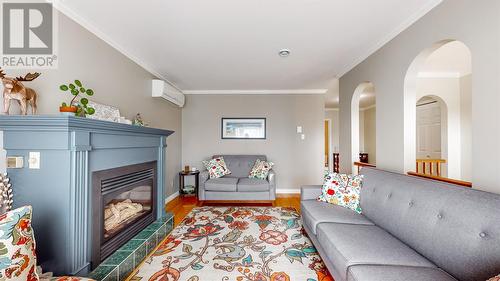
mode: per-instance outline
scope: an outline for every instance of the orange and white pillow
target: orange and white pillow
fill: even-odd
[[[209,175],[210,179],[222,177],[226,175],[231,174],[231,172],[227,167],[223,157],[216,157],[208,161],[202,161],[203,164],[209,173]]]
[[[322,194],[318,197],[318,201],[326,202],[348,208],[360,214],[362,211],[360,204],[360,192],[362,184],[362,175],[350,175],[335,173],[330,173],[324,176],[324,183],[322,189]]]
[[[36,247],[33,231],[31,224],[32,218],[32,206],[25,206],[20,208],[10,211],[0,216],[0,280],[17,280],[38,281],[39,278],[36,272],[36,255],[35,251]]]

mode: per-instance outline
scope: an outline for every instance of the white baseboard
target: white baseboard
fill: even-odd
[[[165,199],[165,204],[166,204],[171,201],[178,197],[180,195],[178,191],[169,196]]]
[[[277,194],[300,194],[300,189],[278,189],[276,190]]]
[[[275,192],[277,192],[277,194],[300,194],[300,189],[279,189]],[[179,192],[175,192],[175,193],[169,196],[165,199],[165,204],[166,204],[178,197],[180,195]]]

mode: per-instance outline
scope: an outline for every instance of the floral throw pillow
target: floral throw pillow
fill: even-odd
[[[360,192],[362,184],[362,175],[350,175],[334,173],[331,173],[325,176],[324,183],[322,189],[322,194],[318,197],[318,201],[326,202],[348,208],[357,212],[358,213],[362,212],[360,204]]]
[[[32,210],[31,206],[26,206],[8,212],[0,216],[0,280],[19,280],[36,281],[40,279],[36,273],[36,264],[35,243],[33,231],[31,226],[32,214]]]
[[[487,280],[488,281],[500,281],[500,274],[495,277],[493,277]]]
[[[266,179],[268,176],[269,172],[275,164],[272,162],[263,161],[259,159],[258,158],[255,162],[253,167],[250,172],[249,177],[249,178]]]
[[[223,157],[217,157],[207,161],[202,161],[203,164],[206,168],[209,173],[209,175],[210,179],[222,177],[226,175],[231,174],[230,170],[227,167]]]

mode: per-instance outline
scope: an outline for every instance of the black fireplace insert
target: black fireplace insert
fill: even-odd
[[[151,223],[156,220],[156,207],[157,193],[156,195],[157,161],[150,162],[93,172],[92,177],[93,188],[92,199],[92,269],[96,268],[103,260],[113,253]]]

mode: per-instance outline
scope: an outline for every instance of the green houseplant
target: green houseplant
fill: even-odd
[[[94,92],[92,89],[84,88],[80,80],[75,80],[74,83],[60,85],[59,89],[64,92],[69,92],[73,97],[70,102],[69,105],[64,101],[59,108],[61,113],[71,114],[75,114],[77,116],[84,117],[87,115],[91,115],[95,113],[95,109],[87,105],[89,101],[86,97],[80,97],[80,95],[93,96]]]

